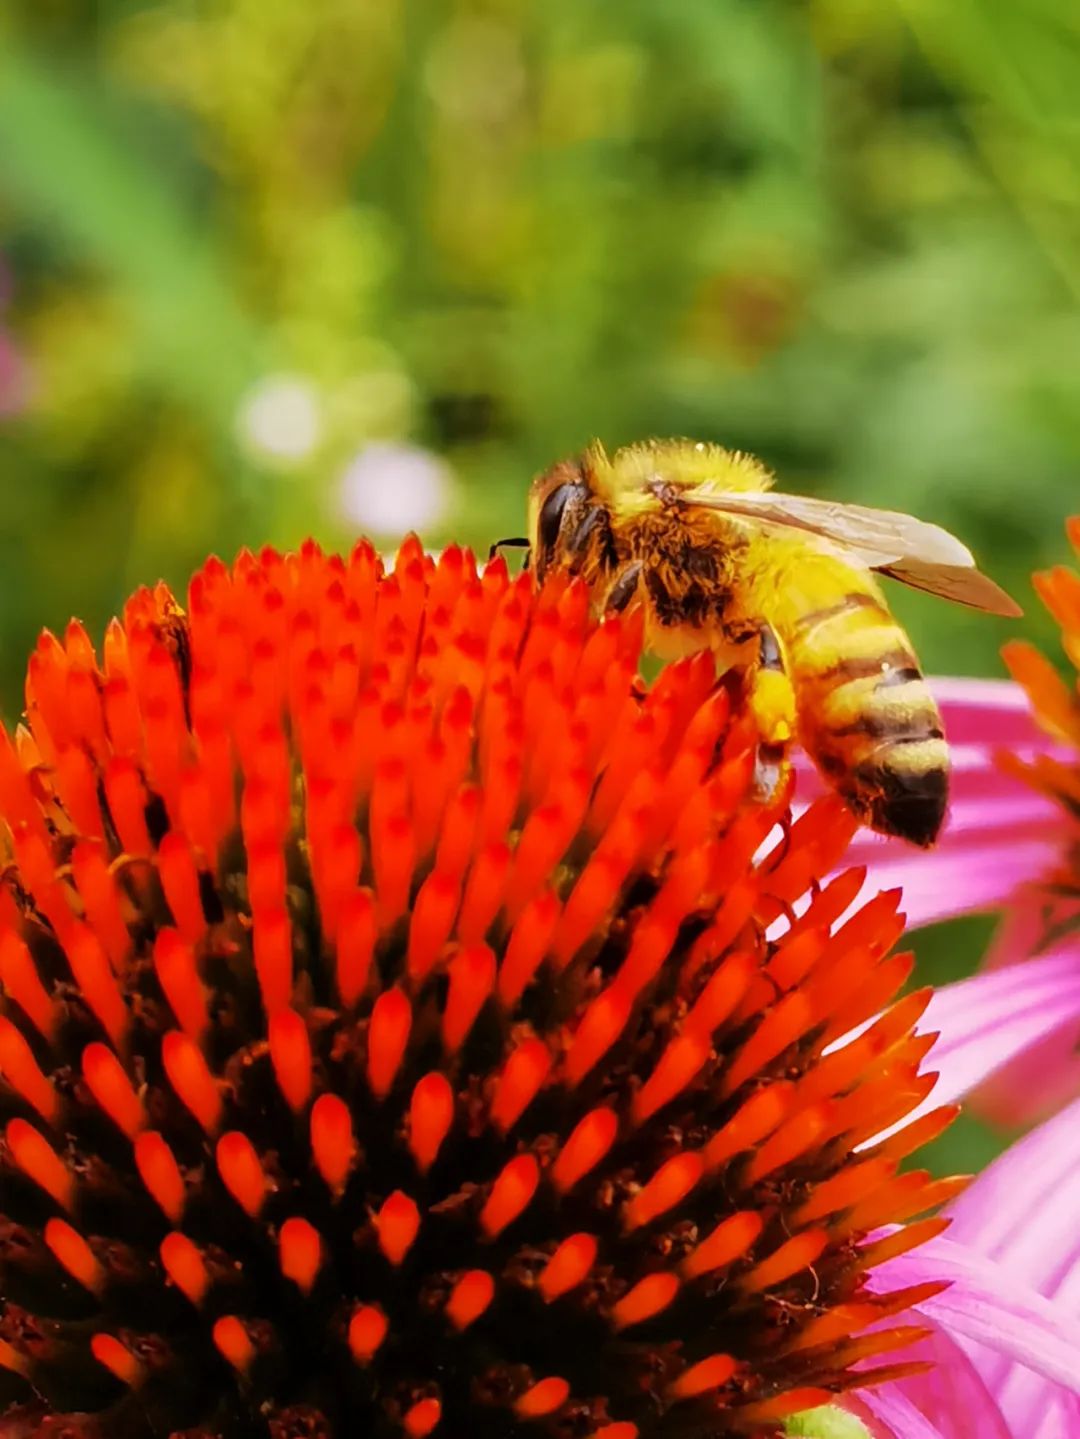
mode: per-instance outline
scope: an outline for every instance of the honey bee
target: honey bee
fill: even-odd
[[[781,757],[796,736],[825,778],[864,824],[924,847],[933,844],[943,823],[948,797],[948,754],[940,715],[908,637],[891,614],[874,572],[989,613],[1013,617],[1021,612],[1008,595],[977,569],[967,548],[947,531],[904,514],[777,493],[768,470],[753,457],[714,445],[684,441],[651,441],[607,455],[599,444],[534,479],[527,502],[529,561],[540,579],[553,570],[582,577],[601,612],[623,610],[635,601],[644,605],[646,647],[666,659],[709,647],[723,670],[737,666],[746,672],[748,694],[765,746]]]

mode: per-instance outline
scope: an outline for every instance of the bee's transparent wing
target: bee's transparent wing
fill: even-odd
[[[706,484],[681,492],[681,503],[751,518],[764,526],[802,530],[820,537],[860,563],[918,589],[991,613],[1011,617],[1023,612],[1003,590],[976,568],[973,556],[959,540],[943,528],[897,512],[767,491],[755,492],[717,491]]]

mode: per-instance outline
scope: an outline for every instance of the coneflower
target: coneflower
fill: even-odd
[[[651,689],[637,677],[639,633],[632,615],[595,622],[578,587],[542,589],[451,548],[436,563],[409,540],[388,575],[367,543],[343,560],[315,547],[206,564],[182,609],[164,587],[135,594],[98,655],[81,625],[41,639],[28,667],[25,726],[0,740],[2,1065],[0,1435],[100,1439],[372,1439],[773,1435],[786,1415],[909,1370],[885,1356],[922,1332],[896,1315],[941,1287],[931,1281],[879,1294],[868,1273],[943,1227],[934,1217],[868,1240],[871,1231],[929,1212],[960,1187],[899,1163],[952,1117],[948,1106],[877,1142],[926,1095],[934,1079],[918,1072],[931,1040],[913,1032],[927,996],[891,1001],[909,974],[895,894],[878,896],[839,926],[861,884],[858,870],[819,885],[843,854],[853,822],[828,798],[791,824],[783,796],[755,798],[756,737],[739,695],[704,656],[669,667]]]

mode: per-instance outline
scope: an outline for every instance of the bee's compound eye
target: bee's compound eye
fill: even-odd
[[[553,554],[558,541],[563,517],[567,506],[573,499],[581,494],[584,487],[574,483],[564,483],[556,487],[544,501],[539,513],[538,524],[538,543],[542,552],[549,556]]]

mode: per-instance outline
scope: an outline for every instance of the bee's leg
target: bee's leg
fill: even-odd
[[[529,549],[529,541],[527,537],[517,536],[502,539],[492,544],[489,549],[488,558],[489,563],[495,559],[503,548],[520,548]]]
[[[618,613],[626,609],[635,596],[642,573],[642,561],[633,561],[617,575],[604,600],[604,613]]]
[[[768,624],[762,623],[758,631],[758,658],[748,677],[748,703],[760,737],[755,773],[756,788],[765,795],[775,794],[786,777],[789,766],[788,754],[796,729],[796,706],[794,689],[784,667],[783,655],[774,632]]]

